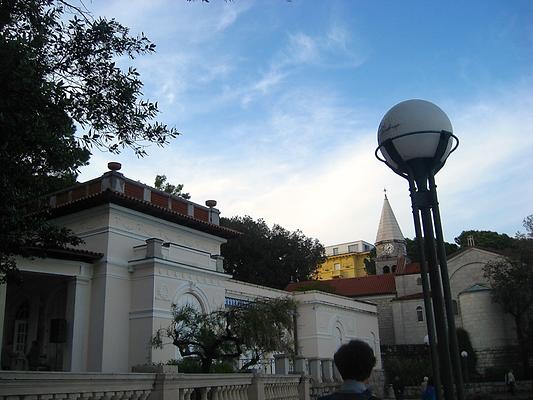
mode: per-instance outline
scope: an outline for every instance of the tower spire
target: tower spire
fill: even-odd
[[[386,189],[384,189],[385,194],[384,201],[383,205],[375,243],[378,244],[385,241],[393,241],[404,242],[405,240],[388,200],[386,193]]]

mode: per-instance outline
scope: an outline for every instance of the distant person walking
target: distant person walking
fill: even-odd
[[[375,365],[376,361],[372,348],[366,342],[359,340],[353,340],[341,346],[334,355],[334,362],[343,380],[343,384],[339,390],[331,394],[320,397],[319,400],[380,400],[373,395],[367,386],[372,370]]]
[[[507,386],[509,392],[513,395],[515,394],[515,389],[516,381],[513,373],[513,369],[511,369],[506,373],[505,378],[505,383]]]
[[[436,400],[436,392],[432,377],[429,377],[427,383],[426,388],[423,394],[422,395],[422,400]]]
[[[420,386],[420,392],[422,396],[425,392],[428,384],[428,376],[424,376],[423,380]]]
[[[399,376],[395,376],[393,383],[393,388],[396,400],[403,400],[404,398],[404,392],[405,386],[402,382]]]

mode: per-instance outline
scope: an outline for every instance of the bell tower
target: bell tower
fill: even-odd
[[[384,201],[383,205],[375,243],[376,249],[376,275],[395,272],[397,267],[399,258],[406,256],[406,242],[388,200],[385,189]]]

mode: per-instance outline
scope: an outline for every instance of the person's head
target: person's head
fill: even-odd
[[[372,348],[367,343],[360,340],[351,340],[351,341],[341,346],[334,355],[334,362],[343,380],[352,379],[363,382],[369,378],[372,370],[375,365],[376,361]]]
[[[429,380],[428,376],[424,376],[423,379],[424,382],[428,382],[428,378]]]

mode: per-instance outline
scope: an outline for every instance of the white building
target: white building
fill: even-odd
[[[376,274],[364,277],[326,280],[320,281],[322,288],[343,296],[374,303],[378,308],[379,334],[382,345],[423,345],[427,332],[420,268],[419,263],[409,263],[406,257],[405,240],[386,196],[385,196],[376,239]],[[474,247],[467,247],[452,255],[448,260],[448,269],[456,326],[464,328],[468,333],[477,356],[479,370],[496,365],[508,365],[513,357],[517,358],[517,343],[515,325],[510,315],[504,313],[499,305],[492,301],[491,289],[483,273],[483,267],[490,261],[503,257],[491,251]],[[288,290],[300,290],[308,285],[311,287],[316,286],[316,282],[300,282],[289,285]]]
[[[172,304],[190,303],[206,312],[218,309],[234,301],[292,295],[299,303],[297,325],[299,354],[306,357],[330,358],[340,343],[357,337],[371,343],[380,361],[380,345],[376,306],[369,303],[314,291],[293,294],[233,280],[223,269],[219,246],[240,234],[219,225],[219,209],[206,207],[168,194],[127,178],[119,172],[120,166],[115,164],[103,176],[57,193],[49,198],[53,223],[72,229],[85,243],[76,249],[47,250],[45,258],[21,258],[17,261],[24,283],[11,282],[0,286],[0,341],[2,345],[2,368],[28,369],[26,355],[35,340],[40,358],[39,365],[54,370],[77,371],[128,372],[132,366],[177,358],[176,348],[169,344],[158,350],[150,346],[150,339],[156,330],[170,325]]]

